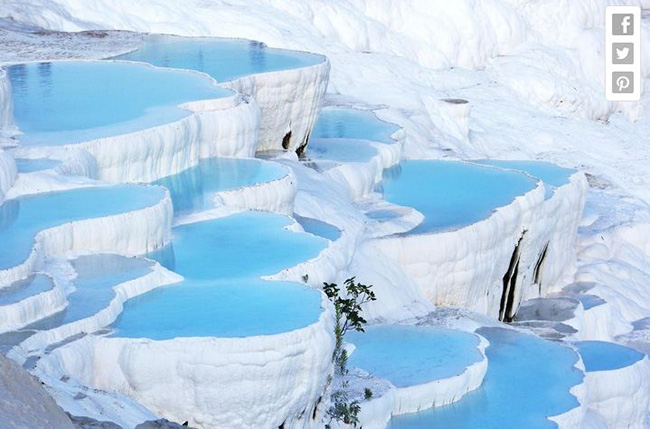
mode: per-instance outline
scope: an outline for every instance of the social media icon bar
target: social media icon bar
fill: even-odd
[[[610,101],[640,101],[641,89],[640,46],[641,40],[640,33],[641,11],[640,7],[630,6],[608,6],[606,11],[606,98]]]

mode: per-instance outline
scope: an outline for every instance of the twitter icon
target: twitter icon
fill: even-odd
[[[612,43],[612,60],[613,64],[634,64],[634,47],[633,43]]]

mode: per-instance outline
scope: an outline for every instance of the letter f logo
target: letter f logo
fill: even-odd
[[[611,30],[613,35],[627,35],[625,36],[633,35],[635,32],[634,27],[635,23],[635,19],[633,14],[612,14],[612,28]]]
[[[625,15],[622,20],[621,25],[623,29],[623,34],[628,34],[628,28],[629,28],[631,24],[629,15]]]

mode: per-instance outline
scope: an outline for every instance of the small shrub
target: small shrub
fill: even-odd
[[[337,284],[331,283],[324,283],[323,291],[334,305],[335,309],[335,348],[333,354],[336,375],[345,376],[348,372],[347,368],[348,352],[343,348],[344,336],[350,330],[364,332],[364,325],[368,322],[361,316],[363,304],[377,300],[371,285],[366,285],[356,282],[355,276],[344,281],[345,297],[341,296],[341,290]],[[358,414],[361,408],[358,401],[349,402],[348,387],[348,381],[343,381],[340,387],[331,394],[332,404],[328,412],[331,421],[336,420],[352,426],[356,428],[359,423]],[[368,392],[372,398],[372,392],[369,388],[364,390],[365,398],[369,399]],[[329,423],[324,427],[329,428]]]
[[[373,397],[373,393],[371,389],[367,388],[365,388],[364,391],[364,398],[365,400],[369,400]]]
[[[361,408],[358,401],[349,402],[348,392],[347,394],[348,382],[343,382],[340,389],[336,390],[332,395],[333,404],[328,413],[331,419],[341,421],[346,424],[351,425],[356,428],[359,423],[358,414]]]

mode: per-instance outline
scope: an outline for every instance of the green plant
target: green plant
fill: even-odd
[[[367,303],[376,300],[376,296],[371,289],[373,285],[365,285],[361,283],[357,283],[355,277],[347,279],[344,283],[345,291],[345,296],[341,296],[341,290],[337,284],[333,283],[324,283],[323,291],[334,305],[335,309],[335,347],[333,355],[333,360],[336,365],[337,375],[346,375],[347,352],[342,347],[345,334],[350,330],[364,332],[363,326],[368,322],[361,316],[362,310],[362,306]]]
[[[341,349],[339,353],[334,355],[335,371],[337,375],[346,375],[348,371],[347,368],[348,355],[347,350]]]
[[[371,289],[373,285],[366,285],[356,282],[356,277],[345,280],[344,284],[346,293],[345,297],[341,296],[341,291],[337,284],[333,283],[324,283],[323,291],[334,304],[337,314],[337,321],[341,323],[341,331],[344,336],[350,329],[358,331],[364,332],[363,327],[367,322],[361,315],[363,305],[371,301],[376,301],[376,297],[374,293]]]
[[[373,397],[373,393],[371,389],[367,388],[365,388],[364,391],[364,398],[365,400],[369,400]]]
[[[345,376],[348,372],[347,368],[348,354],[343,345],[345,334],[351,330],[364,332],[364,325],[368,322],[361,316],[363,304],[377,300],[371,286],[356,282],[355,276],[344,281],[345,295],[341,294],[341,289],[336,283],[324,283],[323,291],[335,307],[335,346],[333,354],[333,361],[335,365],[335,373],[340,376]],[[358,401],[349,402],[348,387],[348,381],[343,381],[340,386],[331,394],[332,405],[328,411],[330,421],[335,420],[349,424],[356,428],[359,422],[358,417],[361,408]],[[371,389],[365,389],[366,400],[369,391],[372,397]]]
[[[346,424],[349,424],[356,428],[359,423],[358,414],[361,410],[359,401],[348,402],[349,399],[347,391],[348,386],[348,382],[344,381],[341,385],[332,395],[332,400],[333,404],[329,411],[329,414],[331,418],[342,422]]]

